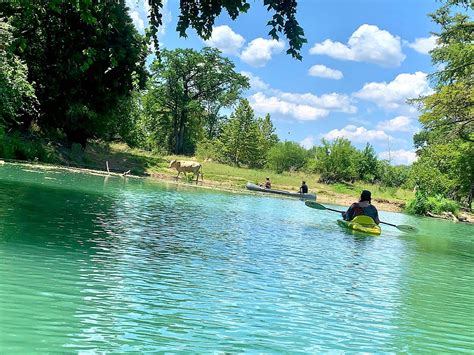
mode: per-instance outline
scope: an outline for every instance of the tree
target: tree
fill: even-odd
[[[270,149],[272,147],[279,142],[278,136],[275,133],[275,128],[271,120],[270,114],[267,114],[263,119],[259,118],[258,123],[261,134],[261,141],[262,151],[266,154]]]
[[[248,79],[244,76],[235,72],[234,64],[228,59],[221,56],[220,51],[212,48],[205,48],[198,52],[191,49],[177,49],[172,51],[164,50],[159,61],[155,61],[152,66],[152,77],[149,83],[147,97],[145,101],[145,111],[150,122],[148,126],[152,134],[161,140],[157,143],[164,145],[165,149],[176,154],[193,153],[197,142],[203,137],[207,119],[211,117],[214,121],[208,127],[216,124],[215,117],[219,115],[219,109],[232,106],[235,101],[239,98],[243,89],[248,87]],[[208,113],[205,109],[211,106],[217,110]]]
[[[13,126],[21,126],[28,117],[35,117],[37,112],[37,101],[34,89],[32,85],[28,80],[28,70],[26,65],[11,50],[13,40],[11,26],[0,17],[0,125]]]
[[[231,116],[229,120],[223,128],[222,134],[220,140],[223,146],[223,156],[226,161],[237,166],[244,165],[251,167],[258,167],[262,153],[259,143],[260,133],[258,124],[254,116],[254,112],[249,103],[246,99],[242,99],[235,111]]]
[[[453,0],[445,1],[444,5],[434,13],[430,15],[433,21],[441,27],[442,31],[437,34],[437,46],[431,52],[433,65],[443,68],[431,75],[437,90],[431,95],[412,100],[419,105],[422,114],[420,120],[426,130],[431,131],[437,130],[450,138],[460,138],[464,140],[474,142],[474,45],[474,23],[467,12],[474,9],[474,4],[467,1]],[[453,15],[451,11],[454,5],[461,5],[465,13],[459,12]]]
[[[299,170],[304,167],[308,158],[308,154],[306,150],[298,144],[294,142],[285,141],[277,143],[269,150],[267,158],[268,162],[267,164],[270,169],[274,170],[278,173],[281,173],[285,171],[294,171]]]
[[[186,30],[190,27],[194,28],[201,38],[208,39],[211,35],[215,20],[220,15],[223,10],[227,11],[230,18],[234,20],[242,13],[246,13],[250,8],[250,4],[245,0],[229,0],[225,1],[219,0],[180,0],[180,14],[178,19],[177,30],[181,36],[186,37]],[[272,19],[266,24],[271,27],[269,34],[272,38],[279,40],[279,34],[284,34],[288,40],[289,46],[287,53],[296,58],[301,60],[300,50],[303,44],[307,42],[304,36],[304,32],[296,19],[297,0],[263,0],[264,5],[268,11],[274,12]],[[150,7],[149,19],[150,25],[150,34],[154,41],[156,49],[159,44],[156,34],[162,23],[161,8],[162,10],[163,0],[148,0]]]
[[[379,176],[378,172],[378,166],[379,168],[377,156],[374,148],[368,142],[364,149],[360,153],[357,160],[356,171],[357,169],[357,178],[364,181],[373,183]]]
[[[344,138],[337,138],[331,143],[324,139],[322,141],[322,146],[316,148],[315,151],[315,164],[316,170],[320,175],[320,181],[326,183],[333,183],[347,181],[353,182],[357,177],[357,173],[356,166],[358,153],[355,147],[351,143],[350,141]]]
[[[438,38],[438,46],[431,51],[432,62],[442,69],[432,75],[435,85],[435,92],[431,95],[413,100],[418,104],[421,111],[420,122],[423,127],[422,131],[414,136],[414,142],[418,150],[419,160],[413,165],[412,178],[416,184],[421,196],[439,195],[463,202],[467,207],[471,207],[474,190],[474,145],[474,48],[472,44],[474,40],[474,23],[471,19],[468,12],[474,8],[474,4],[466,0],[445,0],[441,8],[431,15],[433,21],[441,27],[441,32],[437,34]],[[453,9],[464,12],[452,13]]]
[[[463,202],[469,207],[472,201],[472,184],[474,181],[474,147],[472,143],[459,140],[442,144],[441,143],[431,144],[422,149],[422,153],[418,161],[413,164],[412,173],[412,178],[418,189],[427,195],[439,195]]]
[[[406,187],[413,188],[413,185],[409,185],[408,181],[410,176],[411,168],[410,166],[401,165],[397,166],[392,166],[386,161],[378,161],[379,178],[380,184],[385,187],[396,187],[394,188]]]
[[[22,6],[10,4],[6,11],[11,16],[14,29],[16,52],[28,65],[30,82],[34,82],[41,110],[38,120],[40,127],[47,129],[62,129],[70,142],[78,142],[85,146],[87,138],[93,137],[109,138],[115,134],[121,121],[120,112],[117,108],[121,102],[129,98],[136,82],[143,86],[145,79],[144,63],[146,56],[146,44],[144,38],[138,34],[123,2],[106,1],[102,2],[81,1],[77,2],[52,1],[40,0],[31,5]],[[87,7],[87,12],[82,11]]]
[[[178,19],[177,30],[181,36],[186,37],[186,32],[189,27],[193,27],[201,38],[208,39],[211,35],[215,20],[224,9],[233,21],[242,13],[246,13],[251,5],[245,0],[180,0],[180,14]],[[289,45],[287,53],[301,60],[300,50],[303,44],[307,42],[304,36],[304,32],[296,18],[297,0],[263,0],[263,4],[269,12],[274,13],[267,25],[271,27],[269,34],[272,38],[278,40],[282,33],[288,39]],[[162,11],[164,0],[148,0],[149,8],[149,19],[150,27],[147,33],[147,37],[153,39],[157,53],[159,55],[159,42],[157,34],[162,23]],[[88,0],[78,0],[73,3],[75,8],[81,13],[81,18],[89,23],[99,22],[95,7],[98,3]],[[64,0],[49,0],[49,6],[59,12],[64,9],[60,6]],[[37,6],[37,2],[27,2],[20,2],[27,11],[32,11]],[[120,5],[124,6],[124,0],[119,0]]]

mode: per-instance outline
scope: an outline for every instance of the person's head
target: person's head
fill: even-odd
[[[302,181],[302,184],[305,185],[307,183],[304,181]]]
[[[360,202],[366,201],[370,203],[371,203],[371,192],[367,190],[363,190],[360,197]]]
[[[270,180],[268,176],[266,179],[268,182]]]

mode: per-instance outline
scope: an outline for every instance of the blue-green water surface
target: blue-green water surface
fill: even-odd
[[[474,226],[383,212],[380,218],[391,223],[416,225],[421,231],[417,234],[405,234],[387,226],[380,237],[353,235],[336,225],[337,213],[309,209],[299,200],[276,198],[253,194],[235,194],[154,182],[141,179],[97,176],[52,169],[41,169],[20,165],[0,165],[0,353],[74,352],[264,352],[335,352],[474,353]]]

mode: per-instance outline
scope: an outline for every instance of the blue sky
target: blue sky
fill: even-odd
[[[272,15],[265,10],[262,0],[250,0],[251,10],[233,22],[225,13],[217,19],[211,39],[206,42],[199,38],[192,29],[188,29],[188,38],[180,38],[175,30],[179,9],[179,0],[168,0],[165,7],[164,26],[161,31],[160,38],[163,48],[172,49],[180,47],[199,49],[207,45],[218,48],[235,63],[237,70],[250,78],[252,88],[245,93],[258,116],[270,113],[280,139],[296,141],[307,147],[318,144],[323,137],[330,140],[341,136],[349,138],[359,149],[369,142],[374,146],[380,158],[389,159],[389,149],[392,164],[412,163],[415,158],[411,136],[419,129],[417,110],[405,103],[406,99],[432,93],[427,74],[434,72],[428,51],[434,46],[435,40],[431,33],[438,31],[427,15],[438,7],[439,3],[428,0],[299,0],[297,17],[309,42],[302,49],[303,61],[295,60],[284,52],[289,46],[283,37],[279,42],[269,39],[266,24]],[[147,24],[145,0],[127,0],[134,23],[141,33]]]

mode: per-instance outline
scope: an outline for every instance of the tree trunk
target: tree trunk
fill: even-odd
[[[175,153],[177,154],[181,154],[183,153],[184,141],[185,125],[186,117],[186,111],[183,109],[180,116],[178,130],[177,128],[176,135],[176,140]]]

